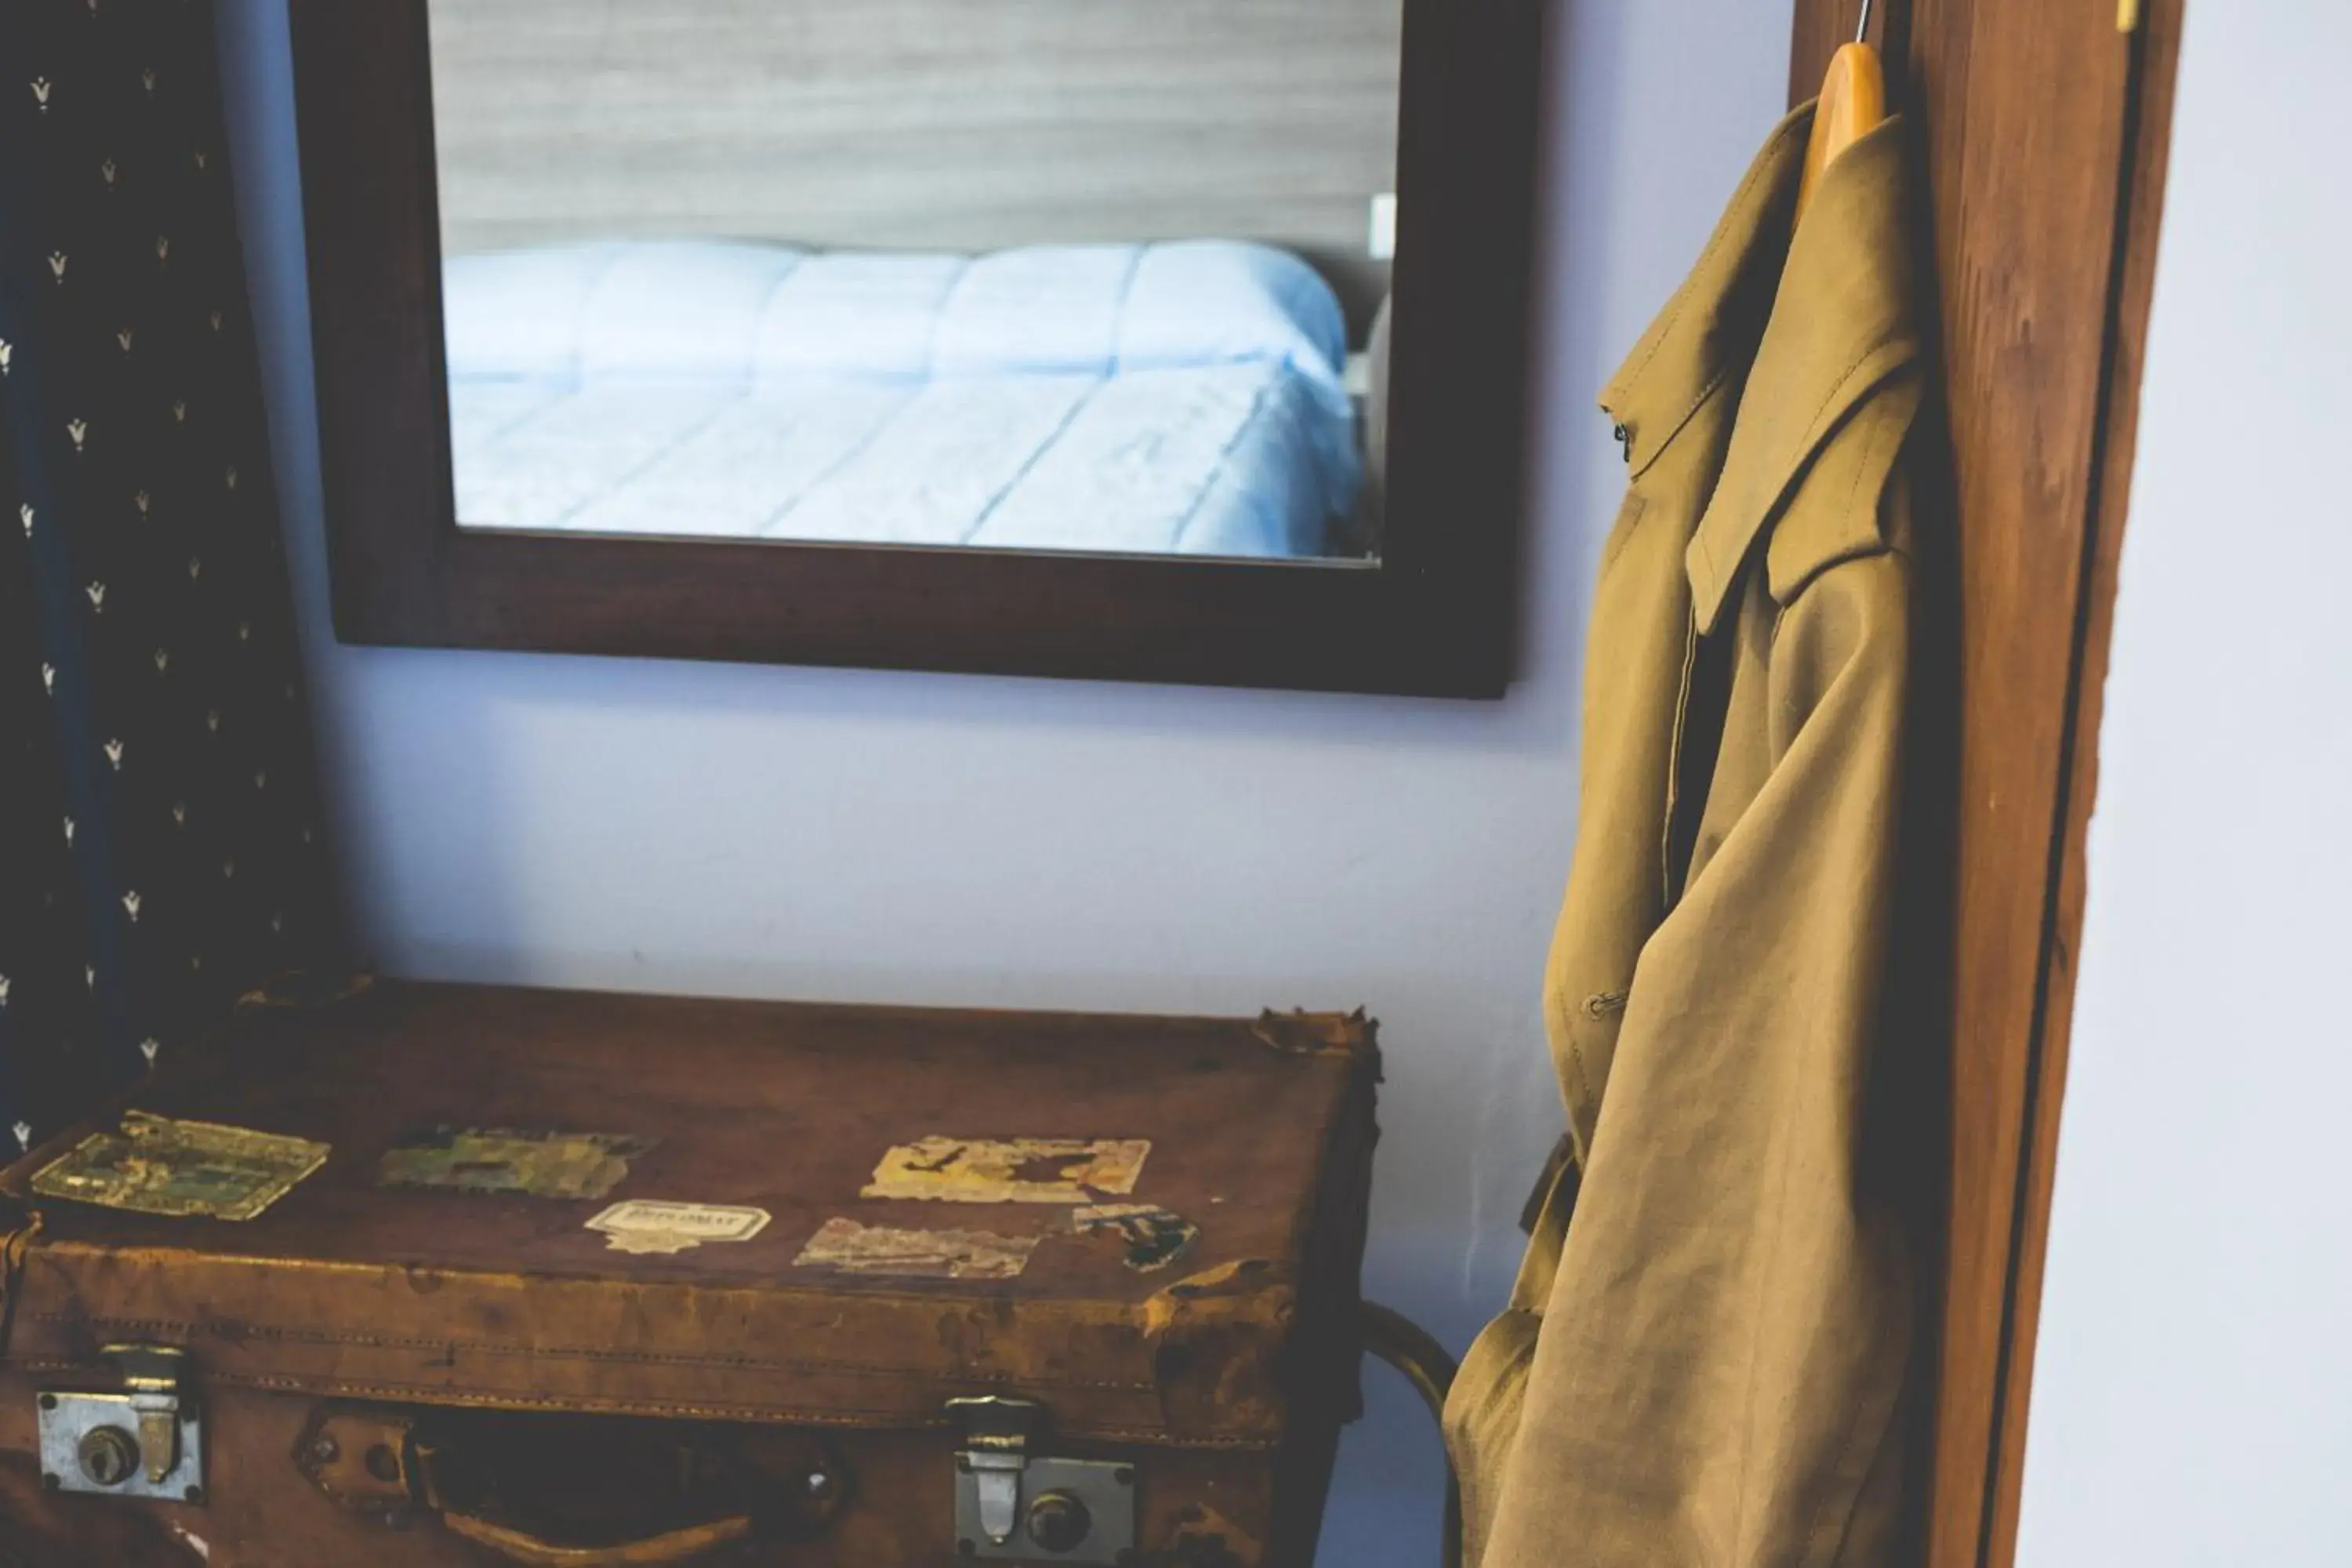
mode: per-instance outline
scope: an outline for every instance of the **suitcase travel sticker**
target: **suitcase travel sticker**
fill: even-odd
[[[626,1135],[507,1129],[463,1129],[441,1126],[404,1133],[382,1157],[377,1176],[381,1185],[454,1189],[485,1194],[518,1194],[562,1199],[604,1198],[627,1175],[631,1162],[652,1148],[651,1141]]]
[[[1197,1226],[1171,1211],[1150,1204],[1113,1204],[1081,1206],[1071,1213],[1072,1229],[1081,1235],[1108,1234],[1124,1243],[1126,1265],[1139,1272],[1153,1272],[1171,1266],[1189,1251],[1201,1234]]]
[[[967,1279],[1011,1279],[1023,1273],[1041,1238],[958,1229],[921,1230],[865,1226],[845,1217],[835,1217],[822,1226],[795,1259],[795,1268],[820,1268],[847,1274],[898,1278]]]
[[[757,1207],[704,1205],[653,1200],[628,1200],[613,1205],[584,1223],[586,1228],[606,1235],[609,1249],[635,1254],[677,1254],[708,1243],[746,1242],[760,1234],[771,1221],[770,1212]]]
[[[1149,1141],[1033,1138],[1004,1140],[969,1140],[933,1136],[889,1149],[861,1194],[866,1197],[987,1204],[1013,1202],[1070,1205],[1133,1193],[1151,1146]]]
[[[207,1122],[174,1120],[136,1110],[124,1113],[121,1133],[94,1133],[34,1175],[31,1188],[42,1195],[158,1215],[242,1221],[255,1218],[326,1162],[331,1151],[327,1143]]]
[[[865,1198],[967,1205],[1052,1205],[1070,1209],[1068,1222],[1048,1228],[1065,1235],[1110,1237],[1121,1244],[1128,1267],[1145,1273],[1167,1267],[1190,1250],[1201,1233],[1194,1224],[1154,1204],[1107,1202],[1134,1194],[1151,1147],[1148,1140],[1042,1138],[961,1139],[936,1135],[888,1149],[859,1194]],[[795,1266],[865,1275],[1002,1280],[1021,1275],[1044,1235],[1008,1236],[974,1230],[877,1226],[837,1216],[822,1226],[795,1260]]]

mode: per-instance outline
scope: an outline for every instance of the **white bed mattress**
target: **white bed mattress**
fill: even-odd
[[[618,242],[449,259],[446,292],[457,516],[468,527],[1242,556],[1323,554],[1332,521],[1349,512],[1361,478],[1352,411],[1342,384],[1345,332],[1337,299],[1305,262],[1270,247],[1221,242],[1033,248],[971,257],[808,253],[782,247],[711,242]]]

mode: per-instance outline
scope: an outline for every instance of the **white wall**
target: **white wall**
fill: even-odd
[[[2352,306],[2346,289],[2352,134],[2352,15],[2322,0],[2191,0],[2188,22],[2090,854],[2089,900],[2028,1447],[2020,1563],[2027,1568],[2343,1568],[2352,1555],[2352,1006],[2347,1006],[2352,889],[2352,654],[2344,611],[2352,581],[2352,503],[2342,460],[2352,437]]]
[[[284,0],[220,0],[235,153],[287,522],[320,717],[331,806],[369,950],[393,973],[751,995],[1248,1012],[1265,1005],[1371,1005],[1391,1051],[1369,1288],[1461,1345],[1500,1299],[1517,1257],[1517,1208],[1560,1121],[1536,1013],[1540,964],[1572,840],[1580,652],[1589,568],[1623,480],[1597,388],[1687,266],[1784,97],[1790,0],[1560,0],[1552,51],[1525,677],[1500,705],[339,647],[330,633]],[[1383,1378],[1371,1420],[1350,1436],[1323,1561],[1355,1568],[1433,1563],[1440,1458],[1427,1424]],[[1676,112],[1639,114],[1653,141],[1628,136],[1642,100],[1671,97]]]

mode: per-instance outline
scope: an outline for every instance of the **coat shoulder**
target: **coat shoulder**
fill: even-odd
[[[1786,608],[1823,572],[1845,560],[1905,547],[1908,538],[1901,501],[1903,457],[1916,423],[1921,392],[1916,378],[1906,373],[1874,395],[1821,449],[1792,492],[1766,547],[1766,563],[1771,596]]]

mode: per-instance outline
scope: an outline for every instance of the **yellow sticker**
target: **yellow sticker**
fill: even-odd
[[[1149,1141],[1048,1139],[968,1140],[934,1136],[889,1150],[861,1194],[866,1197],[979,1203],[1081,1204],[1134,1192],[1151,1145]]]
[[[929,1231],[866,1226],[838,1216],[822,1226],[795,1260],[795,1268],[827,1268],[844,1273],[871,1276],[964,1279],[1007,1279],[1020,1276],[1040,1239],[953,1229]]]
[[[324,1143],[214,1123],[170,1119],[135,1110],[124,1113],[121,1134],[94,1133],[34,1175],[31,1187],[43,1195],[159,1215],[241,1221],[256,1217],[326,1162],[331,1150]]]
[[[587,1228],[605,1234],[610,1249],[636,1254],[677,1254],[707,1243],[747,1242],[766,1227],[772,1216],[761,1208],[699,1205],[647,1200],[629,1200],[611,1206],[585,1223]]]

